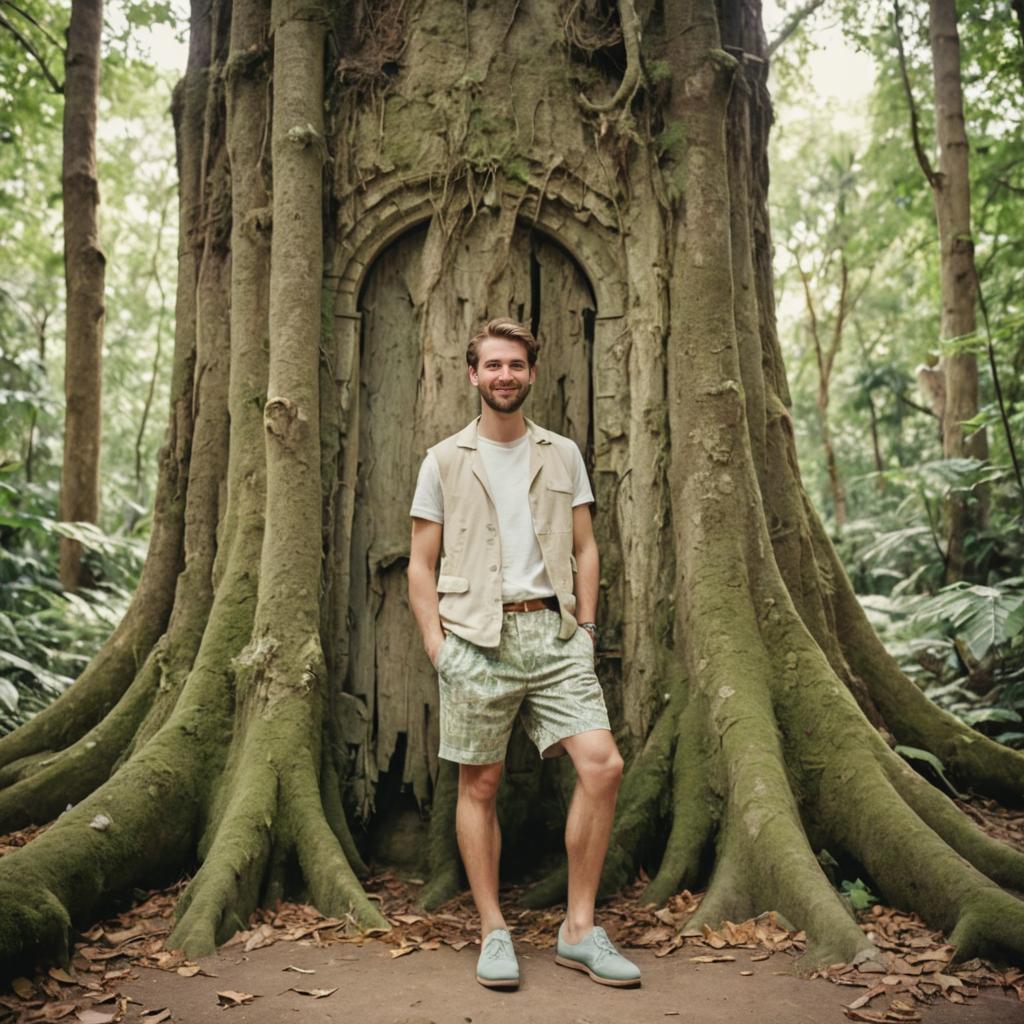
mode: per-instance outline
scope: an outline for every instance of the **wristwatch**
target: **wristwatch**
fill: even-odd
[[[592,640],[596,642],[598,633],[598,628],[596,622],[582,622],[578,625],[590,634]]]

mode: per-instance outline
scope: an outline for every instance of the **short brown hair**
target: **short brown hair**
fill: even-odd
[[[488,338],[509,339],[523,344],[527,351],[527,359],[530,367],[535,365],[541,345],[528,327],[508,317],[500,317],[491,320],[473,336],[466,349],[466,363],[476,369],[478,364],[478,345]]]

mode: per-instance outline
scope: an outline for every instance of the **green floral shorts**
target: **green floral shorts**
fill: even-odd
[[[440,699],[440,758],[464,764],[488,764],[502,761],[517,713],[543,758],[564,753],[559,740],[590,730],[610,728],[602,691],[595,672],[593,644],[587,632],[580,627],[568,641],[559,639],[560,617],[556,611],[505,612],[499,648],[482,648],[452,633],[448,633],[437,658]]]

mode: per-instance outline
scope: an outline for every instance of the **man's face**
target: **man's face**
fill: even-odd
[[[526,347],[519,342],[503,338],[487,338],[477,345],[478,361],[477,368],[469,367],[469,377],[472,384],[477,387],[484,402],[495,411],[501,413],[512,413],[519,409],[526,399],[536,376],[536,367],[529,367]]]

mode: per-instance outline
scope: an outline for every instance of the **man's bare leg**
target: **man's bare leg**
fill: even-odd
[[[499,906],[498,890],[501,837],[496,811],[496,795],[503,768],[503,762],[484,765],[460,765],[456,821],[457,840],[475,904],[481,920],[481,935],[485,936],[493,930],[507,927]]]
[[[568,943],[578,943],[594,927],[594,906],[609,841],[623,765],[623,761],[610,731],[606,729],[593,729],[561,741],[571,758],[578,775],[567,818],[565,838],[568,861],[568,907],[563,933]]]

